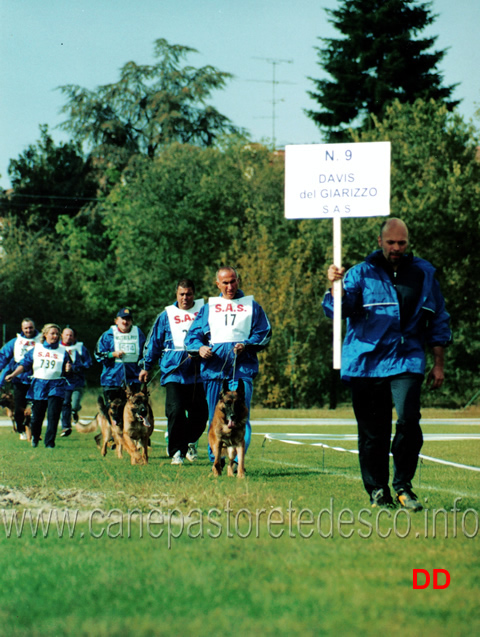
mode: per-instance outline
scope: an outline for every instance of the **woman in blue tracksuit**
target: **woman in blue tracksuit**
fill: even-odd
[[[200,311],[185,340],[185,346],[189,352],[199,354],[201,358],[201,375],[205,389],[209,411],[209,420],[211,424],[224,379],[229,379],[229,389],[236,389],[240,377],[244,381],[246,405],[249,411],[253,390],[253,380],[258,373],[259,366],[257,354],[269,344],[272,332],[271,326],[263,309],[251,296],[246,296],[239,288],[238,274],[234,268],[224,267],[217,272],[216,284],[221,293],[219,297],[211,297]],[[251,438],[251,424],[248,418],[245,436],[245,451],[247,451]],[[214,458],[209,447],[209,456],[212,463]]]
[[[443,365],[444,349],[451,341],[449,318],[433,266],[429,262],[407,253],[408,230],[403,221],[390,217],[382,227],[378,241],[380,249],[369,255],[364,261],[347,272],[343,284],[342,317],[347,318],[347,330],[343,345],[341,373],[342,378],[350,383],[353,405],[358,425],[360,463],[363,481],[373,506],[393,505],[389,487],[389,456],[392,425],[392,396],[397,413],[396,433],[391,446],[394,462],[393,487],[397,494],[397,502],[414,511],[423,508],[412,491],[412,483],[423,441],[420,425],[420,393],[426,367],[425,346],[429,345],[433,350],[434,364],[427,377],[427,382],[434,388],[441,387],[444,379]],[[333,317],[333,297],[330,291],[325,295],[323,306],[327,316]],[[343,270],[331,265],[327,276],[332,283],[343,278]]]
[[[41,341],[28,351],[13,372],[6,377],[8,381],[23,373],[33,373],[33,378],[26,398],[32,399],[32,419],[31,423],[32,437],[32,446],[37,448],[41,433],[44,416],[47,412],[47,427],[44,444],[46,448],[54,448],[56,435],[66,387],[66,377],[71,371],[72,366],[70,358],[66,350],[60,343],[60,329],[58,325],[51,323],[43,326]]]
[[[199,359],[189,357],[184,345],[185,337],[204,303],[202,299],[194,300],[195,290],[194,282],[190,279],[182,279],[177,283],[175,303],[167,307],[157,318],[150,332],[145,345],[142,365],[144,369],[140,374],[140,380],[145,383],[153,366],[159,361],[161,373],[161,384],[166,388],[166,398],[165,409],[167,418],[168,438],[168,454],[172,459],[172,464],[183,464],[184,457],[193,462],[197,458],[196,444],[206,427],[208,412],[203,385],[200,376]]]

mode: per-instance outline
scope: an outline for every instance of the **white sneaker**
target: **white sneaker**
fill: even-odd
[[[180,450],[178,450],[174,455],[172,458],[171,464],[174,465],[183,465],[184,461],[184,459],[181,454]]]
[[[25,432],[21,433],[19,435],[20,440],[27,440],[27,436]]]
[[[197,452],[196,443],[189,443],[188,448],[186,455],[187,460],[191,461],[189,462],[193,462],[196,460],[198,456]]]

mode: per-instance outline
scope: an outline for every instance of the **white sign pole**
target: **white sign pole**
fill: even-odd
[[[333,333],[333,369],[339,370],[341,366],[342,328],[342,281],[338,280],[333,283],[334,306]],[[341,229],[341,219],[340,215],[333,216],[333,257],[334,265],[341,269],[342,266],[342,252]]]

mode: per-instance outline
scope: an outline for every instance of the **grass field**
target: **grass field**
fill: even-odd
[[[162,431],[154,434],[150,465],[132,468],[127,457],[120,461],[111,451],[103,460],[93,442],[93,434],[58,438],[56,449],[31,448],[5,427],[0,428],[0,564],[1,572],[0,635],[157,635],[216,636],[229,632],[241,636],[256,633],[267,635],[472,635],[480,633],[479,591],[480,587],[479,550],[480,473],[424,461],[413,485],[427,511],[417,514],[371,509],[360,481],[357,455],[330,449],[265,440],[264,433],[356,433],[353,425],[274,424],[272,418],[352,418],[347,406],[336,411],[282,412],[254,411],[254,434],[246,462],[247,479],[213,478],[206,455],[206,436],[202,437],[197,463],[171,467]],[[426,441],[422,454],[479,467],[480,440]],[[413,569],[444,569],[450,573],[450,585],[443,589],[413,589]],[[423,426],[424,433],[480,433],[480,425],[435,423]],[[479,417],[475,410],[466,412],[424,412],[424,418]],[[326,442],[330,447],[357,448],[354,439]],[[94,401],[86,397],[83,414],[94,414]],[[158,395],[156,406],[159,415],[163,415]]]

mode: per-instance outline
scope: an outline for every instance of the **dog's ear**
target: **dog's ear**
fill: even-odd
[[[236,391],[237,391],[238,396],[244,399],[245,395],[245,388],[243,379],[239,379]]]
[[[134,393],[129,385],[128,384],[125,388],[125,391],[127,399],[131,398],[134,394]]]
[[[104,399],[100,394],[97,399],[97,403],[99,407],[100,411],[103,415],[108,417],[107,411],[107,407],[105,403]]]
[[[222,393],[221,391],[222,396],[229,392],[229,383],[228,379],[224,379],[223,382],[222,389]]]

